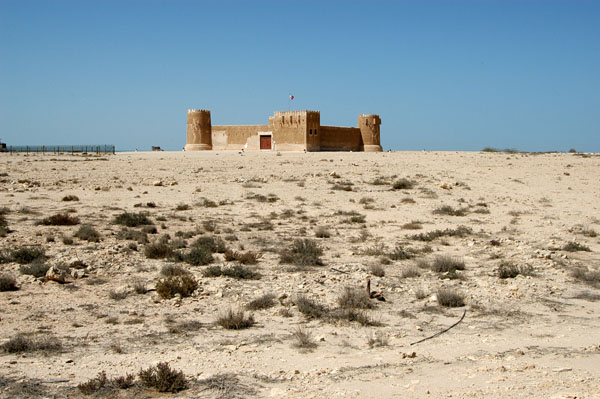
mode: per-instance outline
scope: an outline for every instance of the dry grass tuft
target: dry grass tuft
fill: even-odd
[[[370,299],[365,290],[351,287],[344,287],[343,293],[338,297],[337,302],[341,309],[369,309],[373,307],[373,305]]]
[[[19,334],[1,345],[3,350],[8,353],[18,353],[39,351],[50,352],[57,352],[63,349],[60,341],[55,337],[47,335],[32,336],[23,334]]]
[[[327,315],[329,311],[326,307],[311,300],[303,295],[300,295],[295,298],[294,302],[300,312],[309,318],[321,318]]]
[[[461,307],[465,305],[464,299],[464,295],[452,289],[448,288],[441,288],[436,292],[438,302],[440,306],[447,307]]]
[[[430,268],[435,272],[441,273],[454,272],[458,270],[465,270],[465,264],[463,260],[459,258],[448,256],[436,256],[431,263]]]
[[[246,309],[251,310],[258,310],[267,309],[275,306],[275,295],[271,294],[266,294],[252,300],[246,305]]]
[[[247,315],[241,310],[234,310],[230,308],[230,309],[218,317],[215,323],[226,329],[235,330],[245,329],[251,327],[256,323],[252,314]]]
[[[19,289],[17,285],[16,280],[14,277],[7,274],[4,274],[0,275],[0,292],[13,291],[15,291]]]
[[[323,263],[320,257],[323,253],[322,249],[313,239],[297,239],[292,243],[292,247],[281,252],[280,259],[280,263],[294,264],[300,266],[322,266]]]
[[[301,327],[299,327],[291,333],[294,340],[293,346],[297,348],[304,349],[313,349],[317,347],[317,345],[314,341],[309,331]]]

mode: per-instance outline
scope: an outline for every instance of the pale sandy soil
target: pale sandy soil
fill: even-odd
[[[84,397],[76,387],[104,370],[109,378],[132,373],[163,361],[190,377],[190,387],[175,397],[388,398],[456,397],[461,398],[600,398],[600,285],[578,279],[570,274],[579,267],[600,274],[600,229],[600,157],[569,154],[517,154],[442,152],[356,153],[245,153],[160,153],[126,153],[101,157],[0,155],[0,206],[12,232],[0,240],[0,247],[6,254],[23,245],[42,245],[52,266],[83,261],[85,276],[62,284],[21,274],[17,262],[0,263],[1,272],[16,277],[19,291],[0,292],[0,344],[22,333],[59,338],[61,351],[13,353],[0,352],[0,397]],[[155,291],[136,295],[133,284],[143,282],[152,289],[163,266],[173,261],[145,258],[143,243],[130,251],[129,241],[116,238],[122,227],[112,223],[114,217],[123,211],[148,212],[160,235],[191,231],[222,237],[231,249],[260,252],[263,258],[252,268],[263,275],[258,281],[202,276],[206,267],[183,264],[199,281],[199,288],[191,298],[161,300]],[[334,310],[344,286],[362,288],[372,265],[383,265],[385,277],[374,277],[373,287],[388,298],[366,313],[381,326],[306,318],[293,302],[301,294]],[[272,309],[253,311],[257,324],[245,330],[226,330],[214,323],[219,314],[230,307],[239,308],[266,292],[281,298]],[[323,249],[324,266],[313,266],[299,272],[280,262],[279,252],[297,238],[314,238]],[[68,210],[96,228],[103,237],[98,244],[75,239],[72,245],[63,244],[80,226],[45,226],[36,224],[41,218]],[[419,277],[402,278],[402,273],[423,260],[433,260],[438,254],[459,257],[466,263],[460,279],[442,279],[443,275],[421,267]],[[429,242],[416,241],[411,235],[460,226],[470,227],[474,232],[464,237],[442,237]],[[440,287],[452,287],[464,294],[466,305],[455,309],[439,306],[435,294]],[[95,397],[159,397],[163,396],[139,385],[125,391],[100,391]],[[533,276],[499,279],[497,266],[507,261],[533,270]],[[433,252],[420,252],[412,259],[386,262],[383,258],[398,245],[420,251],[428,244]],[[295,348],[292,333],[301,325],[318,345],[312,351]],[[436,215],[432,211],[444,205],[468,208],[465,216]],[[409,344],[455,324],[466,309],[464,321],[443,335],[416,345]],[[231,372],[221,391],[207,386],[204,379]],[[391,183],[400,177],[415,181],[414,189],[391,190]],[[334,214],[338,211],[355,211],[366,216],[366,223],[346,223],[350,216]],[[561,248],[572,240],[589,247],[590,251],[567,252]],[[273,203],[246,198],[252,193],[277,196]],[[192,329],[168,330],[181,321],[199,321]],[[331,190],[335,182],[352,182],[352,191]],[[382,336],[387,345],[370,347],[367,337]],[[328,227],[331,238],[315,238],[315,228]],[[401,226],[412,221],[421,221],[421,230],[407,230]],[[215,232],[203,232],[203,221],[215,221]],[[111,290],[128,294],[123,300],[110,299]],[[216,207],[201,207],[203,198],[223,204]],[[214,266],[227,264],[222,254],[215,254]],[[256,222],[269,221],[273,229],[260,230]],[[77,196],[80,201],[60,201],[68,194]],[[154,201],[156,208],[133,206]],[[174,210],[180,204],[190,205],[190,210]],[[366,249],[378,250],[378,256],[364,254]],[[370,184],[379,176],[386,184]],[[189,247],[200,234],[186,240]],[[365,210],[363,197],[372,199]],[[417,300],[417,290],[428,295]]]

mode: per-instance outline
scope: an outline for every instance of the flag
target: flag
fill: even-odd
[[[293,94],[292,96],[291,94],[289,97],[290,100],[293,100],[294,98]]]

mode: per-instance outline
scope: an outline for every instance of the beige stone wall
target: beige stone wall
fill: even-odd
[[[268,125],[216,125],[212,127],[212,134],[213,150],[241,150],[248,143],[247,150],[259,150],[258,137],[258,131],[268,131]]]
[[[356,127],[345,127],[325,126],[321,126],[319,131],[320,139],[320,149],[327,151],[359,151],[361,148],[361,130]]]

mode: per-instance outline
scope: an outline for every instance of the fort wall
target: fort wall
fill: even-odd
[[[361,134],[361,130],[356,127],[346,127],[324,126],[320,126],[320,149],[327,151],[360,151],[362,145]]]
[[[214,150],[240,150],[244,148],[251,150],[259,150],[258,137],[258,132],[264,132],[269,131],[269,127],[266,125],[216,125],[212,127],[212,141]]]
[[[358,127],[320,126],[320,111],[279,111],[269,118],[268,125],[211,125],[210,110],[188,110],[188,117],[186,150],[262,150],[295,151],[382,151],[380,144],[380,128],[381,120],[378,115],[372,114],[358,115]]]

